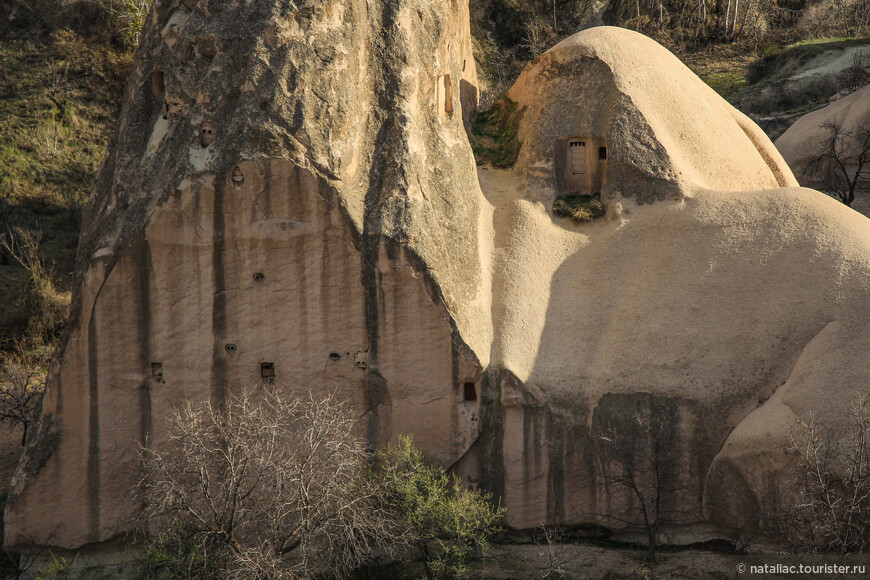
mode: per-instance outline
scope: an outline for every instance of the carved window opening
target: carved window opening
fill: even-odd
[[[275,377],[275,367],[274,363],[270,362],[265,362],[260,364],[260,369],[261,377],[265,380],[270,381],[274,381]]]
[[[260,272],[257,272],[253,274],[253,280],[256,282],[263,281],[264,279],[264,274]]]
[[[234,344],[225,344],[225,349],[227,353],[232,354],[236,352],[238,347]]]
[[[244,181],[244,175],[239,167],[235,167],[232,173],[231,179],[234,186],[238,189],[243,185]]]
[[[158,362],[151,362],[151,373],[152,377],[158,380],[163,380],[163,368],[162,363]]]
[[[476,384],[472,382],[465,382],[464,385],[464,400],[467,402],[472,402],[477,401],[477,391]]]
[[[569,164],[573,175],[581,175],[587,173],[586,150],[586,143],[583,141],[571,141],[568,148]]]
[[[331,354],[330,352],[329,358],[334,361],[337,361],[341,359],[341,355],[337,352],[332,352]]]

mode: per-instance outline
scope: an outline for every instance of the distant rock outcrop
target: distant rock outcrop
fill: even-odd
[[[615,414],[656,405],[667,409],[680,489],[681,528],[693,538],[756,525],[764,518],[787,464],[782,448],[794,417],[814,408],[824,419],[839,420],[852,386],[867,385],[870,373],[862,358],[870,345],[870,222],[816,191],[801,189],[768,139],[657,43],[631,31],[602,27],[581,32],[537,59],[506,96],[515,104],[519,154],[513,169],[476,168],[463,125],[475,103],[475,80],[466,3],[402,0],[305,2],[298,9],[274,0],[157,3],[134,68],[121,121],[89,206],[80,247],[72,321],[53,364],[44,411],[16,474],[6,514],[7,546],[34,541],[71,548],[120,536],[131,529],[129,493],[137,481],[137,445],[165,445],[165,417],[181,400],[221,399],[234,389],[273,382],[301,389],[337,389],[356,403],[373,447],[410,432],[429,457],[453,468],[469,485],[486,487],[502,497],[511,525],[606,523],[600,514],[629,512],[633,500],[598,477],[591,428]],[[598,193],[608,209],[606,218],[581,226],[552,215],[556,196]]]
[[[822,108],[802,116],[781,136],[776,140],[776,146],[803,185],[825,189],[830,188],[831,170],[837,173],[832,179],[840,179],[839,168],[825,166],[819,167],[817,171],[809,168],[810,163],[826,151],[829,144],[831,126],[836,126],[855,137],[870,135],[870,84]],[[854,176],[857,170],[858,140],[848,137],[843,139],[841,160],[845,165],[849,175]],[[861,185],[865,187],[870,185],[870,167],[866,167],[866,178],[861,179]]]
[[[837,94],[841,88],[837,78],[844,70],[857,65],[869,69],[864,63],[870,63],[870,42],[866,39],[846,39],[848,40],[793,45],[787,48],[772,60],[764,59],[759,64],[766,69],[765,75],[737,93],[731,100],[736,106],[754,116],[788,115],[790,111],[819,107]]]

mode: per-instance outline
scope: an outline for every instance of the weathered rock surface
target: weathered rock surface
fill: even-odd
[[[599,27],[579,33],[540,58],[507,95],[519,105],[520,156],[513,170],[477,169],[462,126],[475,100],[466,3],[395,0],[292,4],[269,0],[241,4],[212,0],[195,4],[157,3],[129,85],[122,122],[100,174],[80,248],[73,317],[52,369],[43,415],[16,474],[6,514],[7,546],[34,540],[71,548],[128,532],[138,444],[162,445],[164,418],[182,400],[222,399],[229,391],[260,383],[274,369],[277,383],[303,389],[340,389],[367,419],[372,446],[409,431],[429,456],[501,496],[514,527],[601,522],[600,513],[628,513],[633,499],[598,478],[590,430],[612,415],[654,406],[668,412],[668,441],[680,458],[673,468],[682,492],[666,500],[678,504],[690,536],[758,525],[787,465],[782,450],[793,417],[815,408],[824,419],[839,420],[851,386],[866,385],[870,374],[861,356],[870,346],[870,222],[818,192],[801,189],[767,138],[651,39],[623,30]],[[582,226],[552,216],[552,203],[565,184],[601,192],[608,218]]]
[[[576,522],[595,520],[595,514],[627,514],[630,503],[620,490],[601,487],[589,428],[625,410],[664,407],[673,426],[667,440],[680,457],[669,485],[685,491],[668,509],[680,512],[685,534],[758,524],[780,484],[785,484],[783,448],[795,417],[814,409],[836,424],[854,387],[866,384],[869,371],[854,357],[869,346],[867,329],[870,222],[818,192],[796,188],[794,177],[769,141],[658,45],[638,34],[600,27],[583,32],[557,46],[523,74],[508,95],[526,109],[518,130],[523,145],[514,171],[481,171],[481,188],[492,206],[494,343],[490,366],[505,369],[499,377],[486,373],[502,405],[500,430],[491,448],[502,454],[504,470],[495,477],[514,526],[531,527],[546,521]],[[590,135],[607,146],[601,198],[609,205],[609,220],[578,226],[551,217],[558,138],[583,140]],[[493,435],[486,421],[481,442]]]
[[[183,400],[222,399],[228,390],[261,383],[271,363],[276,382],[301,389],[340,390],[367,416],[372,445],[393,433],[418,432],[421,448],[446,465],[462,456],[477,436],[476,404],[463,402],[463,384],[480,385],[481,366],[466,343],[490,341],[478,296],[482,283],[477,238],[479,187],[463,121],[475,107],[475,65],[471,52],[467,5],[461,2],[340,0],[310,1],[161,0],[152,9],[127,89],[121,119],[84,219],[70,325],[53,365],[39,431],[30,443],[12,486],[5,540],[12,546],[35,540],[69,548],[106,540],[130,529],[130,493],[138,479],[137,448],[142,443],[161,445],[166,415]]]
[[[870,84],[836,101],[825,107],[802,116],[781,136],[776,140],[776,146],[803,185],[824,188],[831,186],[831,179],[837,180],[834,184],[839,183],[839,173],[832,178],[825,169],[808,171],[808,165],[826,151],[831,133],[826,126],[835,125],[857,138],[870,132]],[[860,153],[858,139],[846,138],[842,141],[842,158],[850,177],[854,177],[857,171],[857,157]],[[870,167],[865,170],[867,177],[861,179],[861,186],[870,186]],[[830,171],[838,172],[838,167],[830,167]]]

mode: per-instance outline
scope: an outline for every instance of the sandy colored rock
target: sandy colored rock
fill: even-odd
[[[417,444],[435,460],[449,465],[463,455],[477,435],[479,401],[464,401],[465,382],[480,390],[481,364],[468,345],[492,340],[477,296],[482,285],[477,246],[478,184],[464,123],[477,103],[467,7],[460,2],[382,1],[295,2],[159,1],[150,14],[126,91],[122,114],[84,218],[70,325],[53,364],[43,414],[13,482],[6,527],[9,546],[36,542],[71,548],[120,536],[130,530],[137,507],[129,497],[139,476],[137,446],[164,444],[166,420],[174,407],[185,400],[222,400],[231,390],[269,384],[262,376],[274,372],[274,384],[300,390],[337,390],[352,401],[367,422],[370,444],[377,447],[397,433],[417,431]]]
[[[122,119],[89,206],[79,254],[71,324],[53,363],[43,414],[16,473],[6,514],[7,546],[38,541],[69,548],[123,537],[137,508],[129,495],[138,477],[137,446],[165,444],[164,419],[180,401],[222,398],[236,389],[272,383],[303,390],[336,389],[356,405],[373,447],[409,432],[430,458],[452,468],[468,484],[498,493],[514,527],[607,523],[600,514],[631,514],[634,499],[598,477],[592,429],[614,414],[658,406],[668,412],[668,439],[679,460],[671,467],[682,492],[665,500],[688,515],[678,528],[663,530],[670,542],[718,536],[759,524],[787,466],[782,444],[794,417],[816,408],[823,420],[840,421],[852,385],[866,385],[870,376],[860,354],[870,348],[870,221],[817,192],[801,188],[769,140],[658,44],[626,29],[598,28],[577,33],[534,62],[507,95],[518,105],[519,159],[512,169],[477,168],[463,127],[475,99],[466,3],[331,1],[286,12],[269,0],[237,5],[214,0],[195,5],[160,3],[153,14],[129,84]],[[564,193],[600,194],[608,216],[583,226],[552,215],[553,201]]]
[[[533,189],[542,188],[541,201],[552,195],[556,137],[592,136],[603,137],[607,150],[604,194],[617,193],[643,201],[681,197],[688,190],[699,188],[734,191],[797,185],[779,154],[756,125],[718,96],[672,54],[645,36],[613,27],[597,27],[572,36],[543,55],[523,73],[507,94],[524,111],[518,138],[523,144],[516,167]]]
[[[781,136],[776,140],[776,145],[802,185],[824,188],[829,185],[829,179],[824,171],[818,172],[807,167],[826,150],[826,141],[830,134],[825,124],[834,124],[856,136],[861,132],[870,132],[870,85],[837,100],[825,107],[802,116]],[[858,143],[850,138],[843,152],[843,160],[850,177],[854,177],[857,170]],[[866,178],[861,178],[860,187],[870,187],[870,169],[865,168]]]

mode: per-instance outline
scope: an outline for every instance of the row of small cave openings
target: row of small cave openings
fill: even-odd
[[[260,362],[260,375],[262,379],[268,382],[274,382],[276,378],[276,368],[274,362]],[[476,402],[478,399],[477,384],[473,382],[463,382],[463,400],[467,402]],[[164,376],[163,364],[160,362],[151,362],[151,373],[153,379],[163,382]],[[358,358],[359,352],[355,357],[355,366],[361,368],[365,368],[365,360]],[[337,352],[332,352],[329,356],[330,360],[336,361],[341,359],[342,355]],[[232,354],[237,350],[236,344],[226,344],[225,349]]]
[[[168,120],[169,116],[172,111],[172,107],[166,96],[165,81],[165,77],[163,72],[159,70],[153,70],[151,77],[151,88],[154,98],[158,100],[163,105],[163,118]],[[206,148],[214,141],[216,133],[216,125],[210,120],[206,119],[200,124],[199,133],[199,141],[201,147]]]

